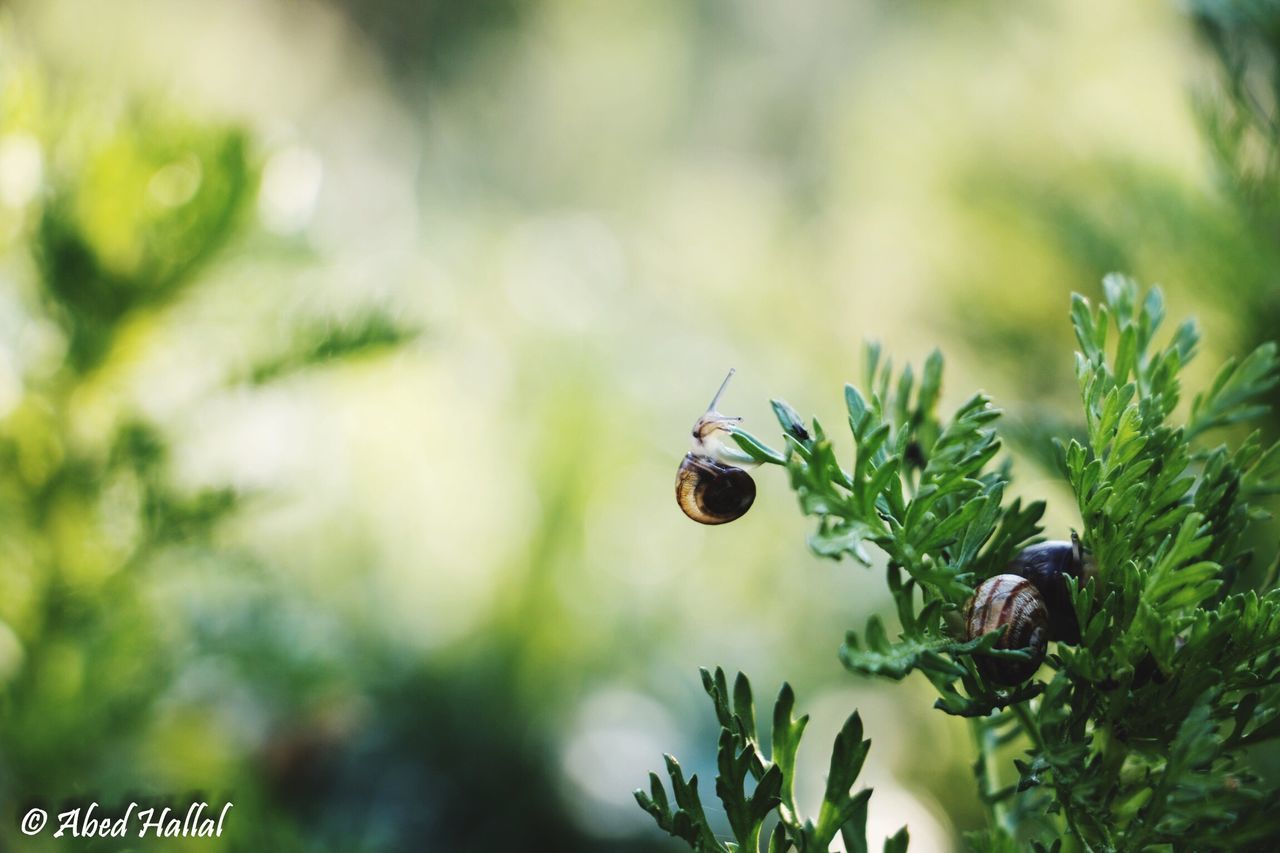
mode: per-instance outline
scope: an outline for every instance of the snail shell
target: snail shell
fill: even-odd
[[[1041,595],[1049,615],[1049,639],[1072,644],[1079,643],[1081,638],[1080,626],[1067,590],[1066,577],[1072,577],[1082,584],[1097,574],[1096,564],[1083,549],[1077,535],[1073,531],[1071,541],[1048,541],[1031,546],[1020,552],[1005,569],[1030,581]]]
[[[1014,686],[1031,677],[1043,662],[1049,637],[1049,614],[1038,591],[1029,580],[1014,574],[1001,574],[984,581],[975,591],[966,608],[965,628],[966,638],[972,640],[1006,625],[1006,629],[994,647],[998,649],[1021,649],[1031,651],[1031,660],[1011,660],[982,655],[974,657],[979,671],[987,681],[1004,686]]]
[[[722,464],[710,458],[689,453],[684,458],[678,470],[676,485],[676,496],[678,504],[688,517],[700,523],[711,525],[727,523],[744,515],[751,506],[756,496],[756,486],[749,474],[743,469]]]

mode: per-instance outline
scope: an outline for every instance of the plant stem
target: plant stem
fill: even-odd
[[[976,747],[979,754],[978,761],[980,780],[979,789],[984,802],[988,805],[992,823],[1012,835],[1014,828],[1007,806],[1001,801],[997,801],[989,795],[1000,791],[999,778],[999,765],[995,752],[995,738],[984,718],[971,718],[970,722]]]
[[[1023,729],[1038,752],[1044,752],[1045,745],[1037,724],[1032,717],[1028,709],[1028,702],[1019,702],[1010,706],[1017,717]]]

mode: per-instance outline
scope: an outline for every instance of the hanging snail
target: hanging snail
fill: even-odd
[[[749,510],[756,496],[756,487],[752,478],[742,466],[752,464],[750,457],[728,446],[726,441],[741,418],[722,415],[716,408],[735,371],[731,369],[705,412],[695,423],[692,430],[692,446],[679,465],[676,482],[676,500],[682,511],[690,518],[702,524],[717,525],[736,520]]]
[[[1068,592],[1066,579],[1069,575],[1082,584],[1096,575],[1096,565],[1082,547],[1074,531],[1070,541],[1050,541],[1031,546],[1020,552],[1006,567],[1006,572],[988,579],[978,586],[966,607],[964,625],[965,639],[972,640],[1001,627],[1008,626],[993,648],[1026,650],[1031,654],[1028,660],[1016,660],[980,655],[975,658],[980,673],[990,682],[1004,686],[1014,686],[1031,677],[1042,663],[1050,640],[1072,644],[1080,642],[1080,628]]]

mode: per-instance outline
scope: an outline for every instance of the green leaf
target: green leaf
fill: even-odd
[[[909,835],[907,826],[903,826],[894,836],[886,839],[883,847],[884,853],[906,853],[909,845]]]
[[[659,827],[674,837],[684,840],[693,848],[700,851],[722,851],[728,853],[728,849],[717,841],[708,823],[697,792],[697,776],[691,777],[686,783],[681,767],[674,757],[667,755],[665,759],[677,810],[671,810],[661,782],[655,774],[650,774],[651,792],[648,796],[641,790],[634,791],[635,797],[640,806],[654,818]]]
[[[1267,412],[1270,408],[1261,402],[1261,397],[1275,387],[1280,378],[1276,344],[1269,342],[1260,346],[1241,362],[1229,359],[1222,367],[1208,390],[1196,395],[1193,401],[1187,435],[1189,441],[1208,430],[1255,418]]]
[[[799,443],[806,444],[812,440],[809,431],[805,428],[803,420],[796,411],[783,401],[779,400],[771,400],[771,406],[786,436]]]
[[[778,803],[777,792],[780,786],[780,772],[775,765],[757,785],[755,795],[749,801],[745,793],[746,780],[756,759],[754,746],[748,743],[739,751],[737,746],[740,741],[729,729],[722,729],[718,747],[718,774],[716,780],[716,791],[723,805],[735,837],[740,845],[753,846],[764,819]]]
[[[319,367],[338,361],[387,353],[399,347],[419,334],[418,330],[404,323],[388,313],[370,310],[353,319],[318,320],[296,331],[288,349],[253,365],[246,378],[251,384],[264,384],[284,378],[300,371]]]
[[[745,430],[735,427],[732,432],[732,436],[736,444],[753,460],[760,463],[787,465],[787,458],[784,454],[769,447]]]
[[[779,794],[784,819],[798,820],[794,796],[795,759],[801,738],[809,719],[808,714],[796,719],[791,715],[794,709],[794,693],[789,684],[784,683],[775,702],[772,729],[772,760],[782,773],[782,781]]]
[[[1007,832],[1000,828],[993,828],[978,832],[966,832],[964,836],[967,853],[1022,853],[1023,849]]]
[[[864,762],[871,742],[862,738],[863,729],[860,717],[855,711],[847,720],[835,739],[825,793],[814,832],[819,849],[824,849],[837,832],[860,808],[860,802],[871,796],[871,790],[865,790],[854,796],[850,796],[850,790]]]
[[[848,669],[859,674],[880,676],[899,681],[916,669],[924,669],[955,677],[964,673],[964,669],[946,658],[943,654],[964,648],[965,644],[941,637],[908,637],[897,643],[889,641],[879,616],[872,616],[868,621],[861,642],[856,634],[850,632],[840,650],[840,659]]]

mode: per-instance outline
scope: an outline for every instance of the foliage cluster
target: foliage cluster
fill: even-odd
[[[991,807],[992,830],[970,838],[975,850],[1066,842],[1087,850],[1137,850],[1156,844],[1231,849],[1280,832],[1274,784],[1250,770],[1250,748],[1280,735],[1280,596],[1274,562],[1257,589],[1241,580],[1254,556],[1243,543],[1250,524],[1267,516],[1260,502],[1280,490],[1280,447],[1241,427],[1267,413],[1263,401],[1280,379],[1280,362],[1271,343],[1223,365],[1209,387],[1194,396],[1180,420],[1181,371],[1195,355],[1199,335],[1190,321],[1159,342],[1165,306],[1158,288],[1142,294],[1134,281],[1114,275],[1104,282],[1105,299],[1096,307],[1077,295],[1070,310],[1077,343],[1076,372],[1087,430],[1084,439],[1059,443],[1058,461],[1076,497],[1083,542],[1099,566],[1097,578],[1067,588],[1084,636],[1078,645],[1057,644],[1037,678],[1008,690],[985,682],[974,663],[978,655],[1023,656],[1026,652],[993,650],[996,633],[966,639],[957,620],[977,583],[1002,571],[1018,551],[1037,540],[1044,504],[1005,499],[1011,466],[998,463],[997,411],[978,393],[945,419],[938,416],[943,360],[935,351],[918,376],[910,367],[897,374],[872,346],[862,389],[847,385],[844,396],[856,452],[846,467],[816,418],[809,429],[788,405],[773,403],[784,433],[785,453],[740,430],[734,438],[756,462],[785,466],[802,512],[817,519],[809,544],[817,555],[872,565],[868,544],[880,549],[899,624],[895,639],[877,617],[847,637],[839,656],[856,674],[899,680],[917,670],[935,686],[941,711],[970,718],[981,755],[976,765],[980,796]],[[786,797],[791,768],[775,734],[773,764],[759,758],[745,678],[730,716],[721,677],[707,681],[723,727],[718,791],[731,817],[737,844],[752,850],[770,804],[780,816],[774,849],[826,850],[829,836],[804,834]],[[642,801],[663,826],[701,849],[712,849],[710,836],[680,831],[698,825],[696,791],[669,761],[681,811],[668,816],[658,783]],[[839,742],[828,779],[828,804],[846,796],[862,756],[841,755]],[[1027,748],[1006,786],[994,751],[1015,740]],[[758,773],[752,798],[744,799],[737,761]]]

